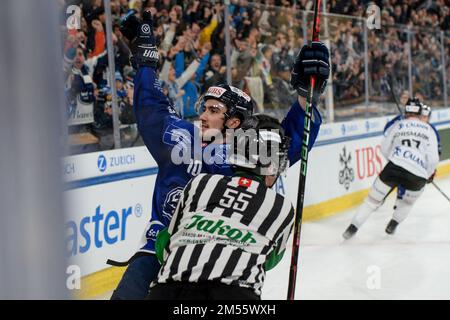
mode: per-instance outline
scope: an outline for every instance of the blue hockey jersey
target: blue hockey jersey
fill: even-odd
[[[169,225],[172,215],[182,191],[190,179],[201,173],[220,174],[230,176],[233,172],[230,165],[225,162],[228,145],[224,144],[213,144],[205,145],[201,143],[200,130],[192,123],[179,118],[168,99],[163,93],[158,79],[154,70],[149,67],[141,67],[135,76],[134,105],[135,115],[139,131],[147,148],[157,163],[159,168],[154,188],[151,218],[146,233],[146,243],[139,252],[155,253],[155,243],[158,232]],[[300,159],[305,112],[296,101],[290,109],[282,123],[286,135],[291,137],[291,145],[288,153],[291,166]],[[322,120],[317,108],[313,108],[314,119],[311,123],[309,150],[311,149],[317,137]]]

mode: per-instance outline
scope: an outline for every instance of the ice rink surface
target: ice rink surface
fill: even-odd
[[[392,194],[382,207],[373,213],[352,239],[344,241],[342,234],[349,224],[358,207],[332,217],[313,222],[306,222],[302,224],[296,299],[450,299],[450,203],[436,189],[433,185],[428,184],[407,218],[398,227],[395,234],[391,236],[385,233],[385,228],[392,215],[395,198]],[[291,252],[290,245],[285,256],[278,266],[267,273],[262,299],[286,300]],[[450,195],[450,177],[445,179],[435,179],[436,183],[445,194]],[[289,243],[292,244],[292,236]]]

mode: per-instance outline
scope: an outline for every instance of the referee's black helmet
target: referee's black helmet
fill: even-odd
[[[259,176],[278,176],[284,172],[289,166],[288,155],[288,151],[290,143],[290,138],[286,136],[282,127],[278,119],[267,115],[260,114],[256,114],[247,119],[242,125],[240,129],[236,130],[234,135],[232,153],[230,158],[230,162],[233,166],[234,170],[240,170],[247,171]]]

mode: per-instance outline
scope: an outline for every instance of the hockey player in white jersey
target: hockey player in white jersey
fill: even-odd
[[[399,191],[393,215],[386,228],[386,233],[393,234],[398,226],[408,215],[413,205],[422,193],[427,182],[432,182],[439,159],[438,146],[438,135],[428,122],[430,109],[417,99],[409,99],[405,107],[405,118],[394,123],[385,131],[381,146],[382,153],[388,162],[370,189],[368,196],[360,207],[343,235],[345,239],[351,238],[374,211],[380,207],[389,193],[396,187]]]

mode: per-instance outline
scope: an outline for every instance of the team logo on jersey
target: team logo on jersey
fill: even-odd
[[[351,155],[349,152],[348,155],[345,146],[343,149],[343,153],[339,155],[339,160],[340,162],[343,167],[343,169],[339,171],[339,183],[345,187],[347,191],[350,187],[350,183],[354,181],[355,177],[354,173],[354,169],[350,167],[350,163],[352,159]]]
[[[163,214],[167,219],[171,219],[171,218],[180,198],[183,188],[179,187],[176,187],[169,192],[166,197],[163,206]]]
[[[177,124],[171,123],[166,129],[164,133],[163,134],[163,143],[167,144],[172,146],[179,145],[180,148],[183,148],[188,149],[191,144],[193,140],[193,138],[190,132],[186,129],[176,125]]]

